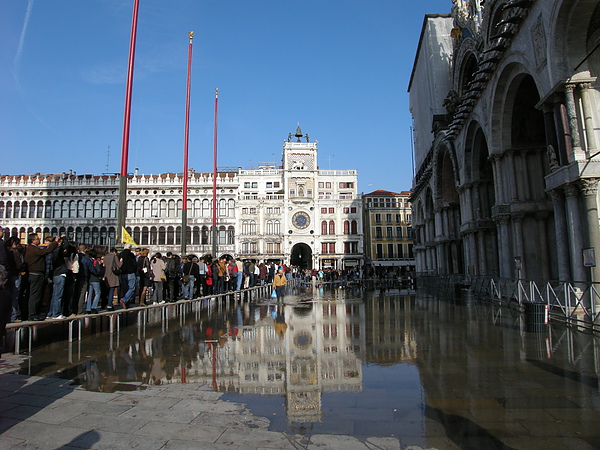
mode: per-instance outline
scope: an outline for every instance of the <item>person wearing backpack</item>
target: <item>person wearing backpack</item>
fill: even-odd
[[[120,301],[121,306],[124,310],[128,308],[130,302],[135,298],[136,283],[137,263],[136,258],[131,251],[132,245],[130,244],[124,244],[124,250],[118,255],[121,263],[121,275],[127,284],[125,293],[123,297]]]
[[[179,295],[179,284],[181,276],[181,264],[179,255],[174,255],[170,252],[167,252],[167,259],[166,268],[167,284],[168,288],[167,301],[172,302],[176,302]]]
[[[232,258],[227,265],[227,274],[229,279],[228,284],[226,288],[227,291],[234,291],[236,290],[238,274],[239,272],[235,259]]]

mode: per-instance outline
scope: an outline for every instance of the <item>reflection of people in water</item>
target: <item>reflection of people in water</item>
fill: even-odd
[[[287,325],[285,321],[284,311],[284,307],[278,304],[274,323],[274,327],[276,335],[281,339],[283,339],[285,335],[287,329]]]

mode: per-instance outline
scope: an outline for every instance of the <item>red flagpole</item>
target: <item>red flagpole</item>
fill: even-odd
[[[183,184],[182,226],[181,243],[181,252],[183,256],[186,253],[187,241],[187,208],[188,186],[188,157],[189,135],[190,102],[191,80],[192,54],[192,50],[193,30],[189,35],[188,64],[187,76],[186,99],[185,129],[184,146]]]
[[[122,242],[122,231],[125,225],[126,211],[127,178],[128,174],[128,154],[130,130],[131,106],[135,52],[138,16],[139,0],[134,0],[130,45],[125,107],[122,145],[121,166],[119,181],[119,194],[117,216],[117,228],[116,232],[117,242]]]
[[[213,258],[217,259],[217,230],[216,226],[217,222],[217,141],[218,119],[218,87],[215,90],[214,135],[214,147],[213,156],[214,160],[213,169],[213,197],[212,220],[213,233],[212,234],[212,240]]]

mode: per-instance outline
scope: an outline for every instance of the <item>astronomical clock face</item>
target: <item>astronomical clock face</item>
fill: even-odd
[[[310,224],[310,219],[309,215],[305,212],[303,211],[299,211],[294,214],[292,218],[292,224],[298,229],[306,229]]]

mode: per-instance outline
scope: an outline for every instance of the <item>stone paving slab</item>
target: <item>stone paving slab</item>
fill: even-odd
[[[4,355],[0,368],[0,448],[31,449],[128,449],[137,448],[146,450],[189,449],[205,449],[217,450],[339,448],[350,450],[354,448],[367,449],[400,449],[400,440],[387,437],[371,437],[362,442],[353,436],[337,435],[298,436],[269,430],[269,418],[251,415],[244,404],[220,400],[222,393],[212,391],[209,386],[197,384],[178,384],[155,386],[143,386],[141,390],[107,393],[87,391],[65,380],[53,377],[45,378],[14,374],[24,358],[18,355]]]

